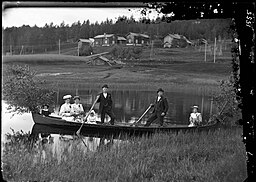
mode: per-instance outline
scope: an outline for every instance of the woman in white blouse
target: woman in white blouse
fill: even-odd
[[[82,104],[80,102],[80,97],[78,96],[74,96],[73,101],[74,99],[74,102],[71,106],[71,115],[75,117],[75,121],[77,119],[81,120],[83,113],[84,115],[84,110]]]
[[[64,117],[68,117],[70,116],[71,108],[70,100],[72,96],[70,95],[65,95],[63,98],[64,101],[65,99],[65,103],[61,105],[61,106],[60,110],[59,115],[63,117],[64,115]]]
[[[191,115],[190,113],[189,122],[190,122],[189,126],[193,126],[200,125],[202,121],[202,117],[201,113],[198,112],[198,108],[199,108],[198,106],[194,106],[192,107],[193,109]]]

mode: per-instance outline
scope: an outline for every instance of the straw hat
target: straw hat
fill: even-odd
[[[95,115],[96,114],[94,110],[93,110],[89,113]]]
[[[74,96],[73,100],[79,99],[80,101],[80,97],[78,96]]]
[[[104,88],[109,88],[107,84],[105,84],[101,87]]]
[[[157,91],[157,93],[161,91],[162,92],[163,92],[165,91],[161,88],[160,87]]]
[[[69,99],[73,98],[72,97],[71,95],[67,95],[63,96],[63,98],[64,100]]]
[[[196,105],[192,106],[193,110],[194,108],[199,109],[199,106]]]

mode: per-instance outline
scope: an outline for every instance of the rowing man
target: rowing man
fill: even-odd
[[[151,104],[152,107],[154,107],[154,109],[151,116],[150,116],[145,125],[146,126],[150,126],[150,125],[153,121],[157,119],[159,122],[161,127],[162,125],[163,127],[164,117],[167,113],[168,109],[168,103],[167,99],[163,96],[164,92],[165,91],[161,88],[160,87],[157,91],[157,97],[154,104]]]

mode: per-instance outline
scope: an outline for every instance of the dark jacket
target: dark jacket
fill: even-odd
[[[109,93],[107,93],[107,97],[105,98],[103,94],[104,93],[101,93],[99,99],[96,101],[100,103],[99,108],[99,113],[102,113],[103,109],[106,110],[110,111],[112,108],[112,101],[111,94]]]
[[[49,116],[51,113],[52,112],[48,111],[43,110],[42,109],[41,114],[45,116]]]
[[[169,107],[168,106],[168,102],[166,98],[165,97],[161,97],[159,101],[157,101],[158,97],[157,97],[153,106],[154,108],[153,112],[162,113],[162,112],[167,113]]]

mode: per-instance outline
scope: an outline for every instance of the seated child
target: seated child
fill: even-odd
[[[87,118],[87,122],[91,124],[96,124],[96,118],[97,120],[96,114],[94,110],[92,110]]]
[[[202,121],[202,117],[201,113],[198,112],[198,106],[194,106],[192,107],[193,109],[191,115],[190,113],[189,122],[190,122],[189,127],[194,126],[200,125],[200,124]]]
[[[41,109],[40,111],[40,115],[41,114],[44,116],[48,116],[52,113],[49,111],[49,106],[50,105],[44,104]]]

